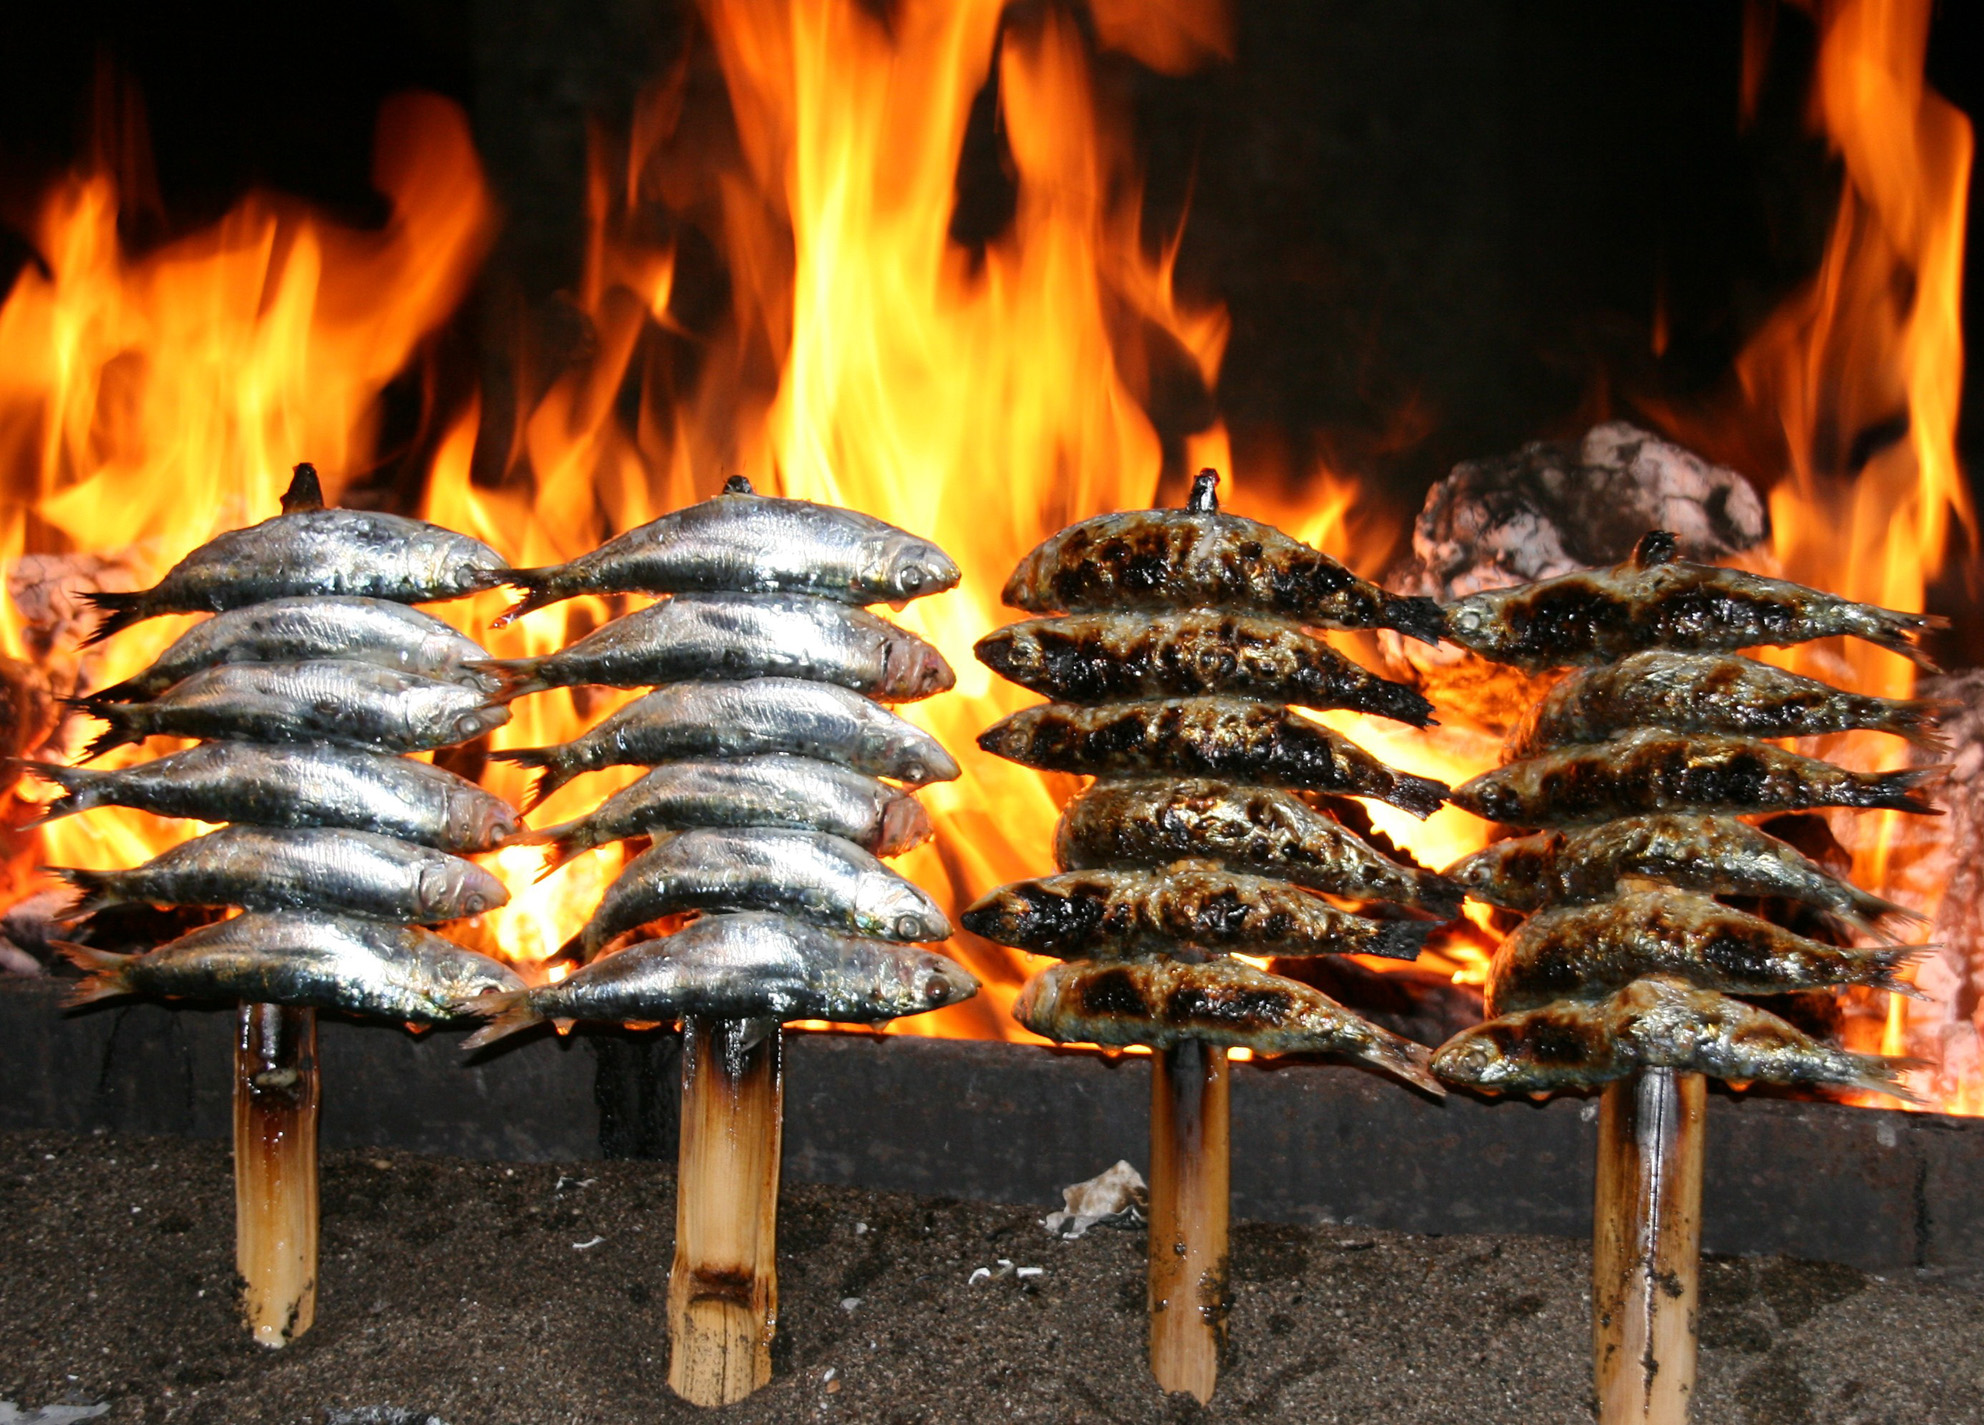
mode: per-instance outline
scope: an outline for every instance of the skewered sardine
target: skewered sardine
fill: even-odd
[[[1600,742],[1634,726],[1656,726],[1674,731],[1767,738],[1805,737],[1861,729],[1891,733],[1933,751],[1948,747],[1934,727],[1946,705],[1926,700],[1900,700],[1859,695],[1734,654],[1681,654],[1657,650],[1633,655],[1616,664],[1573,672],[1533,705],[1504,747],[1507,762],[1570,744]]]
[[[61,947],[88,974],[69,1000],[75,1005],[122,994],[244,1001],[313,1007],[418,1023],[452,1019],[465,1011],[456,1007],[493,992],[523,988],[521,977],[504,965],[419,928],[343,916],[249,913],[196,930],[145,955],[123,956],[77,946]]]
[[[560,651],[539,657],[478,663],[477,669],[505,680],[506,699],[552,688],[589,684],[633,688],[685,681],[784,676],[832,683],[885,702],[915,701],[955,686],[955,675],[940,653],[924,640],[860,608],[826,598],[797,594],[729,594],[679,595],[610,622]]]
[[[733,682],[693,682],[666,686],[625,706],[574,741],[544,748],[501,750],[491,757],[543,770],[531,797],[531,806],[578,775],[612,765],[650,765],[679,760],[782,754],[817,758],[914,786],[957,778],[958,764],[929,734],[847,689],[798,679],[760,678]]]
[[[815,832],[753,828],[690,830],[666,838],[628,864],[579,935],[588,957],[617,935],[664,916],[693,911],[773,911],[875,938],[908,942],[947,939],[952,929],[942,911],[924,891],[851,843]]]
[[[380,599],[303,597],[281,599],[228,611],[197,624],[177,640],[142,674],[94,694],[98,701],[145,701],[202,670],[226,663],[280,663],[327,659],[358,660],[414,675],[462,683],[492,694],[504,685],[497,675],[469,671],[464,665],[489,656],[476,642],[425,612]]]
[[[1227,958],[1196,964],[1154,958],[1122,961],[1076,961],[1050,965],[1025,983],[1013,1007],[1014,1017],[1023,1027],[1058,1042],[1169,1047],[1185,1039],[1270,1053],[1324,1053],[1362,1060],[1437,1095],[1444,1092],[1428,1071],[1429,1051],[1365,1021],[1314,988]]]
[[[1323,626],[1354,629],[1391,628],[1431,644],[1443,635],[1439,607],[1428,599],[1399,597],[1359,577],[1327,555],[1264,523],[1217,512],[1212,491],[1216,476],[1200,475],[1191,508],[1132,511],[1101,515],[1065,528],[1025,555],[1001,595],[1008,605],[1034,613],[1079,613],[1195,607],[1264,611]]]
[[[988,728],[978,739],[980,747],[1006,759],[1047,770],[1115,776],[1162,774],[1222,777],[1288,788],[1377,798],[1423,818],[1438,808],[1449,790],[1442,782],[1397,771],[1337,733],[1286,708],[1223,697],[1198,697],[1086,707],[1051,703],[1021,710]]]
[[[1484,996],[1484,1011],[1491,1016],[1531,1009],[1559,999],[1601,1000],[1637,978],[1659,975],[1731,994],[1767,995],[1848,983],[1913,994],[1895,972],[1929,947],[1840,948],[1811,940],[1692,892],[1664,888],[1624,892],[1610,900],[1538,911],[1504,940],[1494,956]]]
[[[1103,613],[1024,621],[989,633],[974,648],[979,660],[1010,681],[1061,701],[1081,704],[1214,693],[1328,709],[1349,709],[1425,727],[1432,721],[1432,706],[1414,689],[1376,677],[1292,620],[1194,608],[1178,613],[1137,614]]]
[[[404,922],[437,923],[479,914],[507,903],[509,892],[490,871],[446,853],[366,831],[233,826],[181,843],[136,869],[100,870],[54,867],[47,869],[87,894],[69,914],[81,915],[124,903],[202,906],[238,906],[261,911],[324,910]]]
[[[1752,739],[1637,729],[1609,742],[1573,746],[1526,759],[1476,777],[1451,793],[1452,802],[1483,818],[1521,827],[1573,826],[1662,811],[1745,814],[1834,806],[1936,813],[1917,789],[1942,774],[1943,768],[1920,768],[1875,774],[1850,771]]]
[[[1916,1101],[1897,1081],[1913,1063],[1850,1052],[1821,1043],[1768,1012],[1720,994],[1671,979],[1651,978],[1637,981],[1602,1002],[1564,1002],[1492,1020],[1454,1035],[1433,1057],[1432,1070],[1448,1083],[1492,1092],[1539,1093],[1598,1086],[1644,1067],[1678,1069],[1735,1081],[1844,1085]]]
[[[1390,901],[1426,909],[1444,917],[1459,914],[1461,890],[1440,876],[1390,860],[1344,826],[1285,792],[1206,779],[1098,781],[1067,805],[1056,828],[1055,853],[1059,865],[1067,870],[1120,866],[1161,867],[1196,856],[1214,859],[1229,869],[1290,881],[1310,889],[1352,898]]]
[[[86,699],[76,705],[110,725],[87,747],[86,759],[153,735],[294,742],[327,741],[363,749],[396,752],[428,750],[470,740],[510,721],[508,708],[488,705],[478,689],[351,660],[328,659],[293,663],[226,663],[195,674],[157,697],[144,703],[112,703]]]
[[[409,603],[454,599],[499,585],[510,571],[499,554],[479,541],[415,519],[371,511],[314,508],[281,514],[254,526],[224,533],[187,555],[152,589],[134,593],[101,591],[84,596],[105,615],[85,643],[96,643],[134,622],[169,613],[221,612],[292,596],[357,596]]]
[[[218,741],[125,768],[108,771],[35,762],[22,763],[25,770],[66,790],[41,817],[43,823],[102,806],[124,806],[167,817],[278,827],[349,827],[456,852],[490,851],[519,829],[515,810],[500,798],[455,774],[425,763],[323,744],[276,745]]]
[[[1064,958],[1118,958],[1188,947],[1270,956],[1363,953],[1414,960],[1434,924],[1425,921],[1377,920],[1336,909],[1318,896],[1283,881],[1227,872],[1205,862],[1182,862],[1162,870],[1090,870],[1007,884],[981,898],[959,916],[964,928],[997,943]]]
[[[725,1018],[824,1019],[840,1022],[877,1022],[937,1009],[972,997],[980,987],[972,976],[949,958],[926,950],[847,936],[773,914],[743,913],[704,917],[666,938],[638,944],[597,961],[557,983],[485,997],[462,1004],[462,1012],[490,1015],[490,1023],[463,1044],[471,1049],[544,1020],[663,1021],[691,1014]]]
[[[1680,560],[1674,535],[1658,530],[1644,537],[1630,559],[1618,565],[1463,597],[1446,609],[1446,636],[1485,657],[1531,670],[1610,662],[1647,649],[1708,652],[1763,646],[1785,646],[1838,635],[1860,637],[1933,667],[1911,638],[1948,625],[1945,619],[1856,603],[1797,584],[1730,569]]]
[[[562,565],[511,571],[505,581],[526,591],[525,598],[498,620],[499,626],[537,608],[586,593],[788,592],[819,595],[855,604],[896,603],[953,588],[962,576],[956,564],[936,545],[868,515],[807,501],[755,495],[742,477],[733,477],[720,496],[679,510],[617,536],[586,555]]]
[[[1818,907],[1863,931],[1880,915],[1912,913],[1839,879],[1788,844],[1747,823],[1728,816],[1667,814],[1630,817],[1571,832],[1546,832],[1498,842],[1455,863],[1444,873],[1478,899],[1511,909],[1529,911],[1556,902],[1588,902],[1612,896],[1623,878],[1641,877],[1705,893],[1785,898]]]
[[[546,873],[590,849],[621,839],[706,827],[776,827],[823,832],[849,840],[878,856],[895,856],[920,844],[934,834],[926,811],[913,795],[870,776],[810,758],[775,755],[728,760],[662,764],[582,818],[518,836],[519,843],[547,845]]]

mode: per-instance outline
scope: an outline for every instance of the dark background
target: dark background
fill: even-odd
[[[1455,461],[1578,430],[1646,394],[1681,403],[1713,399],[1747,335],[1815,267],[1833,212],[1839,173],[1802,121],[1814,31],[1802,11],[1778,10],[1771,72],[1754,122],[1738,123],[1743,5],[1735,0],[1592,4],[1589,0],[1238,0],[1236,61],[1190,77],[1167,79],[1105,56],[1102,90],[1132,110],[1147,168],[1149,233],[1165,232],[1191,198],[1179,273],[1188,291],[1227,302],[1235,330],[1217,398],[1243,459],[1302,472],[1320,455],[1358,472],[1403,512]],[[378,221],[383,207],[367,183],[374,112],[384,95],[418,86],[463,102],[507,221],[476,305],[451,339],[473,349],[493,307],[545,314],[577,274],[587,120],[623,131],[635,94],[698,41],[694,9],[678,0],[359,0],[309,7],[209,2],[17,6],[0,63],[0,278],[31,257],[18,232],[43,181],[83,150],[101,74],[141,96],[158,180],[156,200],[129,215],[130,239],[146,243],[212,221],[253,184],[300,194],[353,222]],[[1936,9],[1929,74],[1940,92],[1974,115],[1984,95],[1984,6],[1947,3]],[[960,231],[1000,221],[995,137],[980,135],[978,168],[961,176]],[[1205,419],[1212,403],[1187,380],[1164,387],[1153,414],[1169,436]],[[1963,444],[1970,469],[1984,468],[1976,375],[1967,382]],[[1664,300],[1671,335],[1663,357],[1652,355],[1652,316]],[[1965,326],[1975,332],[1980,285],[1973,242]],[[1973,600],[1947,580],[1940,601]]]

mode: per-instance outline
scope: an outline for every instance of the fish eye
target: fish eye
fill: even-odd
[[[903,940],[912,940],[920,938],[922,927],[920,920],[912,915],[903,915],[897,918],[895,926],[897,935]]]
[[[480,893],[470,892],[465,899],[465,909],[468,914],[473,915],[482,913],[485,908],[485,899]]]
[[[933,1000],[942,1000],[948,997],[949,983],[941,974],[932,973],[926,981],[924,989],[926,997]]]
[[[906,591],[914,591],[920,589],[925,581],[924,571],[917,566],[911,565],[901,571],[899,577],[899,585]]]

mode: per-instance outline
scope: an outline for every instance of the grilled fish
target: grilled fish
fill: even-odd
[[[896,856],[929,839],[933,832],[927,812],[912,794],[869,776],[811,758],[771,755],[724,761],[701,761],[664,764],[608,799],[583,818],[518,836],[518,843],[547,845],[546,874],[588,850],[617,840],[702,827],[771,827],[817,831],[843,838],[878,856]]]
[[[1894,734],[1929,750],[1947,750],[1947,743],[1934,729],[1948,705],[1928,700],[1900,700],[1858,695],[1744,657],[1728,654],[1697,655],[1656,650],[1635,654],[1616,664],[1573,672],[1533,705],[1504,747],[1504,761],[1513,761],[1569,744],[1600,742],[1634,726],[1656,726],[1674,731],[1768,738],[1806,737],[1862,729]]]
[[[1483,657],[1533,671],[1566,666],[1608,663],[1649,648],[1712,653],[1759,646],[1787,646],[1832,636],[1856,636],[1934,667],[1910,639],[1948,624],[1946,619],[1859,604],[1790,582],[1679,559],[1676,538],[1665,530],[1646,534],[1630,559],[1619,565],[1466,596],[1446,608],[1446,636]]]
[[[914,786],[957,778],[958,764],[928,733],[845,688],[795,679],[769,677],[731,682],[694,682],[666,686],[621,708],[577,740],[545,748],[501,750],[491,757],[542,770],[530,806],[580,774],[613,765],[652,765],[679,760],[783,754],[816,758]]]
[[[470,740],[510,721],[508,708],[487,705],[478,689],[350,660],[330,659],[291,663],[229,663],[198,672],[148,703],[119,703],[79,699],[77,706],[110,725],[85,749],[85,759],[153,735],[294,742],[326,741],[364,749],[403,753],[437,748]]]
[[[1376,677],[1291,620],[1208,609],[1194,609],[1176,613],[1139,614],[1103,613],[1024,621],[989,633],[974,648],[979,660],[1007,679],[1054,699],[1079,704],[1215,693],[1328,709],[1350,709],[1424,727],[1432,722],[1432,705],[1414,689]]]
[[[796,594],[701,594],[676,596],[608,623],[565,649],[542,657],[482,662],[476,669],[504,679],[507,699],[556,687],[590,684],[623,687],[651,686],[687,680],[737,679],[773,675],[832,683],[886,702],[913,701],[954,687],[955,675],[940,653],[924,640],[862,609],[821,597]]]
[[[139,592],[94,592],[84,597],[105,615],[84,643],[93,644],[134,623],[168,613],[221,612],[282,598],[306,596],[357,596],[411,604],[452,599],[501,585],[511,571],[500,555],[481,542],[422,521],[379,512],[315,508],[280,514],[257,525],[224,533],[188,554],[153,588]]]
[[[249,913],[196,930],[142,956],[116,955],[79,946],[61,948],[87,975],[68,1001],[73,1005],[121,995],[248,1001],[320,1008],[414,1023],[448,1020],[464,1012],[456,1007],[486,994],[523,988],[523,980],[508,967],[419,928],[343,916]]]
[[[1854,772],[1752,739],[1637,729],[1609,742],[1575,746],[1539,755],[1478,776],[1451,793],[1452,802],[1483,818],[1522,827],[1575,826],[1667,810],[1737,815],[1833,806],[1938,814],[1916,789],[1941,775],[1944,768],[1922,768],[1875,774]]]
[[[462,1012],[490,1016],[490,1022],[463,1044],[470,1050],[546,1019],[655,1022],[693,1015],[724,1018],[823,1019],[839,1022],[878,1022],[941,1008],[975,996],[979,983],[957,963],[927,950],[847,936],[775,914],[746,913],[707,916],[663,939],[644,942],[598,960],[557,983],[465,1001]]]
[[[1352,898],[1391,901],[1450,917],[1460,912],[1461,890],[1438,875],[1392,861],[1343,825],[1285,792],[1206,779],[1097,781],[1065,807],[1056,829],[1056,861],[1065,870],[1126,866],[1159,868],[1184,859],[1211,858],[1229,869],[1289,881],[1309,889]]]
[[[1428,1071],[1429,1051],[1363,1020],[1316,989],[1229,958],[1194,964],[1154,958],[1127,961],[1069,962],[1048,966],[1026,982],[1014,1004],[1013,1016],[1024,1028],[1055,1041],[1167,1048],[1189,1038],[1220,1047],[1245,1047],[1265,1053],[1323,1053],[1363,1060],[1436,1095],[1445,1093]]]
[[[1821,1043],[1764,1010],[1678,980],[1652,977],[1634,982],[1603,1002],[1564,1002],[1491,1020],[1456,1034],[1433,1056],[1432,1071],[1451,1084],[1492,1092],[1540,1094],[1601,1085],[1643,1068],[1670,1068],[1740,1082],[1839,1084],[1916,1101],[1897,1081],[1913,1062],[1854,1053]]]
[[[196,625],[176,641],[142,674],[94,694],[97,701],[143,701],[156,697],[184,679],[209,668],[228,663],[282,663],[326,659],[358,660],[412,675],[460,683],[492,694],[503,687],[501,678],[464,667],[488,655],[477,643],[429,614],[381,599],[300,597],[281,599],[228,611]]]
[[[21,764],[35,776],[64,788],[66,794],[50,804],[40,820],[46,822],[102,806],[124,806],[163,816],[274,827],[347,827],[457,852],[490,851],[519,829],[515,810],[493,794],[444,769],[420,762],[323,744],[281,746],[218,741],[126,768],[107,771],[35,762]]]
[[[801,500],[756,495],[742,477],[733,477],[720,496],[679,510],[617,536],[586,555],[562,565],[511,571],[504,581],[525,591],[525,598],[498,620],[499,627],[532,610],[582,594],[629,593],[665,594],[727,591],[813,594],[859,605],[902,602],[953,588],[962,576],[957,565],[936,545],[868,515]]]
[[[1434,926],[1424,921],[1378,920],[1336,909],[1318,896],[1282,881],[1227,872],[1207,862],[1182,862],[1162,870],[1090,870],[1007,884],[979,899],[959,916],[965,929],[1000,944],[1063,958],[1112,958],[1170,952],[1179,947],[1270,956],[1358,953],[1412,960]]]
[[[1557,902],[1588,902],[1612,896],[1624,878],[1641,877],[1704,893],[1784,898],[1819,908],[1864,932],[1878,916],[1914,913],[1839,879],[1788,844],[1747,823],[1725,816],[1657,814],[1631,817],[1572,832],[1546,832],[1498,842],[1455,863],[1444,873],[1477,899],[1510,909],[1529,911]]]
[[[1211,471],[1199,476],[1191,508],[1110,513],[1076,523],[1051,537],[1024,556],[1003,590],[1005,604],[1030,612],[1107,613],[1125,610],[1206,607],[1274,613],[1320,626],[1352,629],[1391,628],[1432,644],[1443,635],[1440,608],[1429,599],[1399,597],[1361,578],[1325,554],[1268,525],[1217,511]]]
[[[1610,901],[1538,911],[1504,940],[1493,958],[1484,995],[1484,1011],[1491,1016],[1531,1009],[1559,999],[1601,1000],[1637,978],[1659,975],[1731,994],[1764,995],[1850,984],[1914,995],[1895,972],[1929,947],[1839,948],[1808,939],[1692,892],[1662,889],[1624,892]]]
[[[491,872],[455,856],[373,833],[339,829],[273,829],[235,825],[180,844],[138,868],[110,871],[55,867],[47,869],[87,894],[67,915],[78,916],[119,904],[238,906],[260,911],[325,910],[402,922],[435,923],[476,915],[508,903],[508,891]]]
[[[924,891],[849,842],[816,832],[752,828],[690,830],[668,837],[632,861],[606,893],[578,938],[588,958],[618,934],[662,917],[692,911],[774,911],[857,934],[904,942],[947,939],[952,929],[942,911]]]
[[[1051,703],[1020,710],[988,728],[977,740],[983,749],[1017,763],[1047,770],[1110,776],[1163,775],[1230,778],[1264,785],[1377,798],[1423,818],[1439,808],[1449,790],[1444,783],[1394,770],[1343,736],[1288,709],[1231,698],[1201,697],[1083,707]]]

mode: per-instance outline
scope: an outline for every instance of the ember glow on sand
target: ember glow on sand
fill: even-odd
[[[601,137],[591,164],[587,266],[574,300],[593,326],[596,349],[519,418],[516,466],[497,484],[470,483],[480,411],[461,410],[436,449],[419,515],[487,540],[518,566],[552,564],[747,473],[764,489],[843,504],[932,536],[964,565],[964,586],[901,615],[960,671],[959,690],[910,711],[964,761],[964,778],[928,794],[938,837],[902,864],[952,908],[1047,864],[1058,780],[978,753],[971,734],[1032,700],[976,663],[971,643],[1012,616],[996,602],[1005,571],[1044,535],[1089,514],[1156,503],[1162,459],[1120,313],[1163,333],[1215,385],[1228,331],[1223,310],[1181,302],[1171,284],[1177,234],[1142,233],[1132,137],[1094,93],[1087,38],[1058,10],[1006,27],[993,0],[909,0],[886,30],[855,0],[789,7],[762,0],[709,0],[704,9],[736,117],[741,155],[730,169],[677,134],[684,79],[658,81],[625,135]],[[118,247],[118,189],[107,163],[49,192],[36,236],[49,275],[27,268],[0,311],[0,444],[11,484],[0,512],[0,552],[14,578],[0,648],[47,668],[58,694],[135,674],[187,623],[164,618],[85,656],[26,618],[19,555],[73,549],[103,555],[106,587],[143,587],[191,547],[273,504],[292,462],[315,460],[335,498],[372,462],[378,394],[461,299],[496,226],[462,116],[440,100],[413,99],[383,114],[377,178],[394,214],[379,232],[351,232],[279,198],[251,197],[210,230],[136,258]],[[1971,141],[1966,121],[1922,83],[1927,8],[1864,0],[1824,5],[1811,116],[1840,154],[1847,174],[1823,267],[1759,332],[1738,361],[1741,395],[1724,409],[1665,412],[1664,425],[1691,446],[1760,474],[1775,473],[1772,544],[1750,563],[1853,598],[1913,610],[1969,511],[1953,445],[1962,356],[1957,307]],[[731,319],[688,383],[657,367],[645,332],[674,329],[675,254],[641,218],[663,192],[692,192],[719,210],[732,289]],[[459,935],[529,965],[556,955],[618,870],[618,848],[592,851],[540,881],[541,850],[519,845],[484,858],[513,890],[512,903]],[[1361,523],[1354,478],[1318,468],[1295,500],[1270,500],[1214,427],[1190,441],[1185,467],[1220,466],[1231,509],[1267,519],[1376,577],[1398,532]],[[970,108],[995,63],[1017,198],[1012,224],[976,255],[949,238],[958,160]],[[1169,74],[1216,62],[1231,49],[1227,17],[1215,3],[1098,4],[1097,39]],[[113,809],[52,824],[7,872],[6,898],[42,887],[34,863],[128,867],[197,828]],[[1422,731],[1337,712],[1323,718],[1403,770],[1457,783],[1495,763],[1499,737],[1443,710],[1443,726]],[[1936,844],[1892,815],[1839,820],[1859,883],[1932,913]],[[618,610],[581,598],[487,633],[508,597],[491,593],[436,610],[506,658],[548,654]],[[961,935],[950,946],[987,985],[981,998],[889,1031],[1030,1040],[1006,1014],[1026,958]],[[570,738],[628,695],[581,689],[526,699],[493,744],[529,748]],[[1916,673],[1901,657],[1836,642],[1768,657],[1874,694],[1908,696]],[[1482,845],[1488,827],[1454,807],[1423,822],[1374,804],[1375,826],[1434,867]],[[1934,1011],[1864,995],[1856,1047],[1922,1052]],[[1424,962],[1478,982],[1495,938],[1482,908]],[[635,774],[620,768],[563,788],[531,821],[544,826],[580,815]],[[1850,435],[1905,411],[1907,431],[1853,474],[1844,469]],[[1825,754],[1870,770],[1900,765],[1905,747],[1857,734]],[[1984,1084],[1972,1074],[1927,1086],[1938,1107],[1984,1113]],[[492,763],[485,784],[520,801],[525,775]],[[616,397],[631,380],[645,398],[633,424]]]

